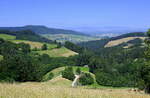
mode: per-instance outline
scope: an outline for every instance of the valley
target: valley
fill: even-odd
[[[0,52],[0,77],[0,95],[3,98],[28,98],[50,98],[48,97],[57,98],[83,98],[87,97],[92,98],[100,98],[98,97],[107,98],[145,98],[149,98],[150,96],[143,91],[144,84],[139,84],[139,82],[142,83],[141,77],[137,73],[141,68],[143,62],[145,47],[146,43],[143,44],[147,37],[142,33],[129,33],[121,35],[116,37],[91,40],[89,39],[84,42],[80,40],[79,42],[69,41],[67,40],[63,42],[61,41],[53,41],[52,37],[50,38],[39,35],[34,32],[30,31],[0,31],[0,41],[1,45]],[[71,86],[74,79],[74,75],[78,75],[77,74],[82,76],[78,80],[76,88]],[[81,34],[79,38],[83,39],[82,38]],[[136,91],[134,90],[139,89]]]
[[[0,0],[0,75],[0,98],[150,98],[150,21],[150,0]]]

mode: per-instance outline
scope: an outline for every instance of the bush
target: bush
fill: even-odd
[[[85,73],[80,77],[79,82],[83,85],[90,85],[94,83],[94,80],[90,73]]]
[[[108,75],[110,74],[103,72],[98,72],[94,75],[96,76],[96,81],[99,85],[108,86],[112,86],[112,82],[114,82],[109,78],[112,77]]]
[[[73,72],[73,68],[72,67],[69,67],[65,68],[65,69],[62,73],[62,77],[70,80],[74,80],[75,77]]]
[[[16,81],[12,78],[8,77],[3,80],[0,80],[0,82],[1,82],[4,83],[2,82],[8,83],[12,83]]]
[[[44,76],[42,81],[46,81],[51,80],[54,76],[54,74],[53,73],[49,73],[45,76]]]
[[[76,69],[76,74],[79,75],[81,74],[81,71],[79,67]]]
[[[43,44],[42,49],[43,50],[47,50],[48,49],[47,44]]]

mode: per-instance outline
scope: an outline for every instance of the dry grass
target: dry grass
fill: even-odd
[[[17,43],[22,43],[22,42],[30,45],[31,46],[31,50],[32,49],[36,48],[41,49],[41,47],[42,47],[44,43],[38,42],[29,41],[25,40],[12,40],[12,42]],[[52,49],[57,47],[57,45],[55,44],[47,44],[48,48],[48,49]]]
[[[106,44],[105,47],[111,47],[116,46],[125,42],[127,42],[131,40],[133,40],[137,38],[139,38],[143,40],[146,38],[144,37],[126,37],[128,38],[124,38],[116,40],[111,41]]]
[[[23,43],[21,42],[31,45],[31,47],[32,49],[36,47],[37,48],[41,48],[43,44],[38,42],[27,41],[21,40],[13,40],[13,42],[18,43]]]
[[[23,83],[13,84],[4,84],[0,83],[0,98],[150,98],[150,95],[147,95],[143,93],[138,93],[131,91],[130,91],[127,89],[94,89],[78,88],[74,88],[70,87],[71,83],[72,82],[66,79],[62,78],[57,78],[53,79],[47,82],[40,83],[32,82]]]

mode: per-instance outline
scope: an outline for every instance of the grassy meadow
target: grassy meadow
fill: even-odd
[[[29,41],[25,40],[12,40],[12,42],[17,43],[25,43],[30,45],[31,47],[31,49],[38,48],[36,49],[41,49],[41,47],[42,47],[44,43],[38,42]],[[47,44],[48,48],[49,49],[53,49],[57,47],[57,45],[55,44]]]
[[[12,42],[17,43],[22,43],[22,42],[30,45],[31,47],[31,49],[37,48],[39,50],[37,51],[33,51],[42,55],[43,54],[47,54],[52,57],[68,57],[74,55],[78,54],[77,53],[66,48],[65,47],[57,48],[57,44],[47,44],[48,50],[41,50],[41,46],[42,47],[44,43],[38,42],[29,41],[23,40],[12,40]]]
[[[0,34],[0,38],[1,38],[5,40],[12,40],[16,39],[16,36],[14,36],[6,34]]]
[[[50,50],[46,50],[42,51],[44,50],[41,51],[37,51],[37,53],[42,54],[47,54],[52,57],[67,57],[79,54],[77,53],[72,51],[64,47],[60,48],[58,48]]]
[[[126,37],[128,38],[124,38],[111,41],[106,44],[105,47],[111,47],[116,46],[123,43],[127,42],[131,40],[137,39],[138,38],[143,40],[147,37]]]
[[[53,78],[60,76],[61,76],[62,71],[66,68],[64,67],[58,67],[60,68],[56,68],[49,72],[45,75],[43,76],[43,80],[48,80],[49,78],[49,76],[52,72],[54,76]],[[80,68],[81,71],[87,73],[89,72],[89,68],[85,67],[72,66],[74,67],[72,67],[74,71],[74,73],[76,69],[79,68]],[[92,72],[91,74],[93,75]]]
[[[71,85],[72,82],[71,81],[60,77],[57,77],[49,81],[45,82],[37,83],[39,82],[35,82],[17,83],[10,84],[4,83],[0,83],[0,98],[150,98],[150,95],[147,95],[142,92],[134,92],[129,90],[129,88],[123,88],[125,89],[119,88],[116,89],[112,88],[104,88],[102,87],[98,89],[89,89],[85,87],[82,87],[72,88]]]

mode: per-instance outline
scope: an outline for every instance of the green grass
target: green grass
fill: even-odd
[[[43,54],[47,54],[51,57],[68,57],[74,55],[78,54],[77,53],[70,50],[64,47],[61,48],[54,49],[50,50],[38,51],[36,51],[36,52],[42,55]]]
[[[1,54],[0,57],[0,61],[3,60],[3,56]]]
[[[31,50],[32,49],[36,48],[41,49],[42,45],[46,43],[36,42],[23,40],[12,40],[12,42],[17,43],[23,43],[21,42],[29,44],[31,46]],[[56,48],[58,46],[55,44],[47,44],[49,50]]]
[[[86,67],[72,66],[73,68],[74,74],[77,68],[80,68],[82,72],[86,73],[90,73],[94,79],[94,83],[91,85],[81,86],[81,88],[92,89],[131,89],[128,87],[118,87],[104,86],[97,84],[96,79],[94,74],[89,72],[89,68]],[[43,82],[45,80],[49,80],[48,77],[50,73],[53,73],[54,77],[53,76],[52,80],[56,78],[59,79],[61,77],[61,72],[66,68],[64,67],[61,67],[57,68],[49,72],[45,75],[43,77]],[[65,83],[69,85],[68,86],[71,84]],[[58,76],[59,78],[57,78]],[[66,84],[65,86],[67,86]]]
[[[43,83],[37,82],[39,83],[35,82],[15,83],[11,84],[7,83],[0,83],[0,98],[150,98],[150,95],[148,94],[144,94],[143,92],[139,92],[129,91],[129,89],[110,89],[112,88],[104,89],[88,89],[79,87],[75,88],[72,88],[71,85],[72,82],[66,79],[57,77],[59,78],[56,78],[47,82],[41,82]]]
[[[43,76],[43,80],[48,80],[49,74],[52,73],[53,73],[54,77],[53,78],[60,76],[62,71],[66,68],[64,67],[61,67],[57,68],[49,72],[45,75]],[[95,76],[91,73],[89,72],[89,68],[85,67],[72,66],[73,68],[74,74],[77,68],[80,68],[82,72],[89,73],[95,78]]]
[[[74,71],[78,68],[80,68],[81,71],[85,72],[89,72],[89,68],[87,67],[81,67],[75,66],[73,67]]]
[[[78,53],[72,51],[64,47],[58,48],[57,49],[57,44],[50,44],[38,42],[29,41],[23,40],[11,40],[12,42],[17,43],[23,43],[21,42],[29,44],[31,47],[31,49],[37,48],[39,50],[37,51],[33,51],[34,53],[38,53],[42,55],[43,54],[47,54],[51,57],[67,57],[78,54]],[[47,44],[48,48],[48,50],[41,50],[41,47],[44,45],[42,44]]]
[[[0,38],[1,38],[5,40],[12,40],[16,39],[16,36],[14,36],[6,34],[0,34]]]

